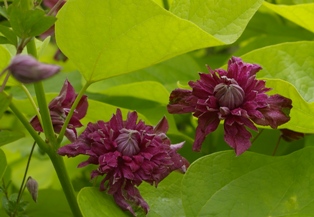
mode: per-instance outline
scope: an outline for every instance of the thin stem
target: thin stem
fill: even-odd
[[[272,154],[273,157],[275,155],[280,143],[282,136],[280,135],[278,139],[274,150]]]
[[[65,0],[59,0],[47,14],[47,16],[51,16],[59,7],[64,1]]]
[[[4,4],[6,9],[8,9],[8,5],[7,0],[4,0]]]
[[[46,137],[49,143],[54,144],[55,144],[56,139],[54,131],[50,114],[46,100],[44,88],[42,82],[36,82],[35,84],[34,82],[34,87],[36,95],[39,108],[39,111],[41,115],[42,123],[42,127]],[[35,44],[34,40],[31,40],[27,45],[27,49],[28,53],[36,58],[37,58],[37,53]]]
[[[57,140],[58,144],[60,144],[64,136],[66,129],[75,110],[77,106],[80,101],[86,90],[89,86],[92,83],[86,82],[85,84],[79,93],[74,102],[67,116],[65,121],[59,134],[59,136]]]
[[[75,192],[71,183],[67,172],[65,166],[64,162],[62,157],[57,154],[55,150],[54,152],[49,152],[48,154],[53,164],[58,176],[59,180],[61,184],[66,197],[73,214],[76,217],[81,217],[82,215],[80,211],[79,207],[77,203]]]
[[[7,192],[8,189],[7,188],[9,187],[10,183],[10,181],[9,181],[7,186],[6,186],[4,178],[2,178],[2,187],[3,185],[2,189],[5,196],[8,201],[9,199],[8,190]]]
[[[251,143],[252,145],[261,134],[264,130],[265,129],[261,129],[256,136],[252,139]]]
[[[21,87],[27,96],[31,103],[34,109],[39,120],[41,124],[42,127],[42,122],[41,117],[36,104],[32,97],[30,93],[24,84],[22,84]]]
[[[11,102],[9,106],[12,111],[16,116],[22,123],[27,130],[36,142],[40,148],[46,152],[48,152],[49,148],[49,146],[45,142],[38,134],[33,128],[30,124],[29,122],[21,112],[17,109],[15,105]]]
[[[8,80],[10,75],[12,74],[9,72],[6,74],[6,76],[3,82],[1,87],[0,88],[0,92],[2,92],[3,91]]]
[[[36,145],[36,141],[34,141],[34,142],[31,149],[30,155],[29,155],[26,167],[23,178],[19,191],[18,196],[16,203],[18,205],[20,201],[22,195],[25,189],[25,186],[24,186],[26,178],[30,163],[33,152]],[[16,210],[15,210],[14,214],[18,211]],[[38,134],[39,136],[39,133]]]

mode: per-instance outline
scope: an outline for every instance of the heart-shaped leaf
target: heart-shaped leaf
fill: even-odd
[[[314,32],[314,26],[313,22],[314,18],[314,3],[305,4],[291,5],[277,5],[269,3],[265,1],[263,4],[265,6],[274,12],[295,23],[312,32]]]
[[[149,66],[178,55],[195,49],[220,45],[233,42],[240,36],[248,22],[261,4],[263,0],[248,0],[244,3],[240,0],[234,0],[231,5],[229,0],[223,0],[218,4],[213,0],[200,1],[196,0],[181,2],[191,3],[188,7],[196,13],[200,14],[200,18],[206,20],[206,25],[198,20],[187,17],[182,18],[181,10],[182,4],[178,1],[173,3],[172,10],[175,14],[165,10],[150,0],[135,1],[131,0],[109,0],[105,1],[101,0],[87,1],[81,0],[67,2],[59,12],[56,24],[56,34],[57,42],[62,51],[76,64],[79,70],[87,81],[92,82],[123,74]],[[209,21],[214,17],[217,24],[213,25]],[[208,10],[202,8],[205,3]],[[230,11],[235,15],[230,16]],[[234,16],[238,17],[234,22]],[[72,20],[76,21],[74,26]]]
[[[291,121],[280,127],[284,127],[293,130],[306,133],[313,133],[314,131],[314,107],[314,42],[300,41],[302,42],[292,42],[275,45],[255,50],[243,56],[243,59],[247,62],[256,63],[262,66],[263,70],[257,73],[257,76],[261,78],[267,78],[266,86],[267,86],[273,89],[273,93],[278,93],[291,99],[293,103],[293,107],[290,114],[291,118]],[[299,121],[305,119],[308,121]]]
[[[312,184],[314,180],[314,167],[311,166],[314,159],[314,147],[309,147],[293,153],[287,156],[279,157],[274,157],[262,155],[251,152],[246,152],[240,156],[236,157],[233,151],[229,151],[219,152],[202,158],[193,163],[188,170],[182,181],[183,208],[184,207],[186,216],[206,216],[225,217],[252,216],[256,217],[275,216],[312,216],[314,207],[314,189]]]

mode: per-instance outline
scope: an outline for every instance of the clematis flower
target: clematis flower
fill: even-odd
[[[79,164],[78,167],[82,167],[91,164],[99,165],[97,169],[91,172],[91,179],[100,176],[104,176],[100,186],[100,191],[106,191],[113,196],[117,204],[122,208],[129,211],[135,216],[132,206],[136,205],[142,207],[147,214],[149,206],[141,196],[136,186],[138,186],[144,181],[156,186],[163,179],[174,170],[185,172],[189,164],[186,159],[180,156],[177,152],[183,145],[184,142],[178,144],[172,145],[169,139],[166,135],[168,128],[168,123],[165,117],[154,127],[146,124],[140,120],[137,122],[138,117],[136,112],[128,113],[127,120],[123,121],[120,109],[118,109],[116,113],[108,122],[100,121],[96,123],[89,123],[86,129],[78,138],[74,143],[61,147],[57,152],[63,156],[74,157],[81,154],[90,156],[87,160]]]
[[[57,134],[61,131],[62,127],[67,116],[77,96],[74,89],[68,80],[66,80],[58,96],[51,101],[48,106],[50,113],[54,130]],[[78,104],[74,112],[66,129],[65,135],[72,143],[77,137],[77,133],[76,128],[83,126],[80,121],[86,114],[88,106],[87,97],[86,95],[83,95]],[[43,129],[41,125],[37,116],[34,116],[30,122],[34,129],[40,132],[43,132]]]
[[[25,84],[37,82],[48,78],[54,75],[60,71],[61,67],[54,65],[50,64],[46,64],[38,62],[36,59],[29,55],[20,55],[20,54],[15,56],[12,60],[10,64],[7,68],[11,73],[15,79]]]
[[[238,156],[248,149],[251,145],[250,139],[251,135],[247,128],[257,131],[257,127],[253,123],[274,128],[289,121],[289,112],[292,107],[291,100],[278,94],[269,96],[265,93],[271,89],[265,87],[265,81],[256,79],[256,74],[261,68],[258,64],[244,63],[241,58],[233,57],[228,61],[228,70],[218,69],[212,71],[209,67],[209,73],[200,73],[200,80],[196,81],[190,81],[189,85],[193,90],[175,89],[170,96],[170,102],[167,108],[170,113],[175,114],[188,113],[192,112],[194,116],[198,118],[198,125],[196,129],[196,137],[193,146],[193,150],[199,151],[204,140],[207,135],[216,130],[221,120],[224,121],[225,140],[235,151]]]

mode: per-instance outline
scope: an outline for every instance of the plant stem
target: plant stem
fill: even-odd
[[[62,157],[57,154],[55,150],[54,152],[48,152],[48,154],[53,164],[58,176],[59,180],[61,184],[66,197],[73,214],[76,217],[81,217],[82,215],[79,208],[74,190],[69,178],[68,174],[66,170],[64,162]]]
[[[275,156],[276,153],[280,143],[282,136],[280,135],[278,139],[274,150],[272,154],[272,156]]]
[[[45,96],[45,93],[42,82],[36,82],[35,84],[34,82],[34,87],[36,95],[39,108],[39,111],[41,115],[42,125],[43,130],[48,141],[48,143],[54,144],[56,143],[56,139],[51,119],[50,112],[48,108]],[[35,44],[34,40],[31,40],[27,45],[27,49],[28,53],[36,58],[37,58],[37,53]]]
[[[30,93],[24,84],[22,84],[21,87],[27,96],[33,107],[39,120],[39,121],[41,124],[42,126],[42,122],[40,114],[37,108],[37,106],[32,97]]]
[[[33,128],[30,124],[29,122],[21,112],[17,109],[15,105],[11,102],[9,106],[12,111],[16,116],[22,123],[27,130],[36,142],[40,148],[46,152],[48,151],[49,147],[47,143],[43,140]]]
[[[75,217],[81,217],[82,215],[78,206],[75,193],[64,164],[62,157],[57,154],[57,150],[58,146],[57,139],[55,136],[49,109],[46,101],[45,94],[42,82],[38,82],[34,84],[38,104],[40,111],[43,127],[44,132],[47,139],[46,150],[45,150],[53,164],[66,197],[72,212]],[[27,49],[29,54],[37,58],[37,53],[34,40],[32,39],[27,45]],[[68,122],[64,123],[63,129],[69,123],[69,119]],[[74,104],[75,108],[79,101],[76,100]],[[82,96],[86,89],[83,90],[80,97]],[[72,112],[73,115],[74,108]]]
[[[25,183],[26,178],[30,163],[33,152],[36,145],[36,141],[35,141],[32,146],[30,154],[28,158],[27,164],[26,167],[23,178],[19,191],[16,203],[17,207],[19,203],[21,199],[21,197],[25,189],[24,183]],[[15,216],[17,214],[18,210],[16,206],[14,213],[13,212],[13,216]]]
[[[92,83],[86,82],[85,84],[79,93],[74,102],[70,110],[70,111],[67,116],[65,121],[59,134],[59,136],[57,140],[58,142],[58,144],[60,144],[62,140],[66,130],[66,126],[67,127],[74,112],[77,106],[80,101],[86,90],[89,86]]]
[[[64,0],[59,0],[47,14],[47,16],[51,16],[56,10],[57,12],[57,10],[61,4],[62,4]]]
[[[256,136],[252,139],[251,143],[252,145],[261,134],[264,130],[265,129],[261,129]]]

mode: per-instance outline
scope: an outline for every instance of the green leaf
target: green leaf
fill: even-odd
[[[295,23],[312,32],[314,32],[314,24],[313,26],[314,15],[313,10],[314,12],[314,3],[309,4],[289,5],[277,5],[269,3],[265,1],[263,4],[265,6],[274,12]]]
[[[11,59],[11,55],[7,49],[1,45],[0,46],[0,59],[1,59],[0,63],[0,67],[1,71],[5,69],[8,66]],[[20,83],[15,80],[11,75],[7,83],[7,86],[17,85]],[[0,78],[1,85],[5,78],[5,75],[2,75]]]
[[[114,87],[119,85],[142,81],[155,81],[161,83],[169,92],[178,87],[177,82],[184,84],[191,80],[196,80],[198,77],[198,73],[201,69],[194,59],[189,54],[185,54],[173,58],[169,60],[156,64],[156,65],[127,74],[111,78],[95,83],[88,88],[88,91],[93,92],[99,92],[99,90],[104,90],[108,88]],[[204,68],[205,70],[205,63]]]
[[[5,7],[5,6],[1,7],[0,8],[0,15],[1,15],[7,19],[8,17],[7,11]]]
[[[0,149],[0,179],[2,179],[2,175],[3,176],[6,169],[7,165],[6,157],[3,151]]]
[[[87,187],[82,189],[81,190],[78,194],[77,198],[79,206],[83,215],[83,216],[88,217],[92,216],[113,217],[123,217],[132,216],[128,213],[122,211],[120,207],[116,205],[116,204],[111,196],[104,192],[100,192],[98,188]]]
[[[267,78],[266,86],[273,89],[272,93],[278,93],[292,99],[293,107],[290,114],[291,118],[291,121],[280,127],[306,133],[314,133],[314,109],[314,42],[310,41],[310,42],[303,41],[299,42],[284,43],[255,50],[243,56],[244,62],[256,63],[262,66],[263,70],[257,73],[257,76],[261,78]],[[301,120],[307,120],[305,121],[299,121]]]
[[[221,4],[214,4],[214,0],[200,1],[193,1],[193,7],[202,7],[204,2],[212,7],[206,13],[211,11],[222,12],[221,14],[215,14],[215,22],[220,22],[219,26],[215,26],[214,32],[206,32],[211,30],[200,22],[194,23],[194,20],[183,19],[165,10],[150,0],[135,1],[131,0],[124,0],[120,1],[110,0],[106,1],[96,0],[91,3],[84,0],[68,1],[58,13],[58,20],[56,23],[56,37],[59,47],[71,61],[76,64],[79,70],[87,81],[93,82],[115,76],[128,73],[132,71],[147,67],[175,56],[200,48],[216,46],[233,41],[241,34],[251,17],[261,4],[263,0],[248,0],[245,4],[240,0],[235,0],[231,5],[229,0],[223,0]],[[220,34],[223,39],[227,35],[234,35],[231,40],[224,42],[221,41]],[[240,18],[233,23],[232,21],[234,17],[230,18],[230,10]],[[211,19],[204,14],[205,10],[201,10],[201,17],[205,17],[207,22]],[[227,10],[221,10],[221,6],[227,7]],[[179,8],[175,7],[176,10],[179,14]],[[73,26],[73,20],[77,21]],[[216,38],[211,34],[216,34]]]
[[[142,196],[148,204],[150,208],[150,210],[147,215],[147,217],[175,217],[184,216],[184,210],[182,206],[181,194],[180,193],[180,188],[183,175],[177,172],[173,172],[161,182],[159,183],[157,188],[147,183],[142,183],[139,187],[140,192]]]
[[[16,35],[17,35],[21,38],[25,38],[30,37],[37,36],[43,33],[47,30],[53,25],[56,20],[56,18],[52,16],[46,16],[45,12],[42,10],[38,9],[28,10],[24,8],[19,4],[17,3],[13,3],[10,7],[9,13],[9,17],[10,23]]]
[[[25,136],[24,135],[24,134],[20,132],[16,131],[2,130],[0,130],[0,146],[13,142]]]
[[[8,41],[9,43],[15,46],[17,45],[17,37],[15,33],[9,28],[5,26],[1,25],[0,26],[0,31],[5,37]]]
[[[82,122],[85,126],[88,122],[92,122],[94,123],[98,121],[98,120],[102,120],[106,122],[110,120],[113,114],[116,114],[116,111],[118,107],[97,101],[93,100],[88,100],[89,105],[88,108],[88,112],[86,116],[82,121]],[[128,109],[120,108],[124,120],[125,120],[129,111]],[[140,114],[138,114],[139,119],[140,119],[144,120],[146,124],[147,124],[151,123],[147,120],[147,118]]]
[[[183,208],[184,207],[186,216],[206,216],[225,217],[252,216],[256,217],[275,216],[312,216],[314,207],[314,189],[312,183],[314,180],[314,169],[311,165],[314,159],[314,147],[306,148],[283,157],[274,157],[248,152],[236,157],[233,151],[226,151],[213,154],[200,159],[192,164],[188,170],[182,181]]]
[[[7,109],[9,106],[11,102],[11,99],[13,99],[9,96],[8,96],[2,92],[0,92],[0,117],[1,118],[3,114]]]
[[[44,217],[67,216],[72,216],[72,214],[69,206],[63,191],[59,190],[51,189],[42,189],[44,190],[39,190],[38,195],[38,199],[37,203],[35,203],[31,202],[27,208],[26,213],[28,216],[37,217],[41,217],[46,216]],[[32,201],[32,199],[29,193],[26,193],[24,196],[26,201]]]
[[[182,18],[190,21],[194,23],[207,32],[211,34],[216,38],[222,41],[226,44],[230,44],[236,41],[240,36],[244,30],[247,25],[247,20],[250,20],[263,1],[256,0],[242,1],[232,1],[232,2],[224,0],[225,1],[206,0],[208,1],[200,0],[175,0],[172,5],[171,10],[174,14]]]
[[[104,90],[100,90],[98,89],[97,93],[112,96],[123,96],[134,97],[142,99],[154,101],[163,105],[167,105],[169,101],[169,97],[170,93],[167,91],[163,85],[157,82],[151,81],[144,81],[142,82],[136,82],[128,84],[122,85],[118,85]]]

